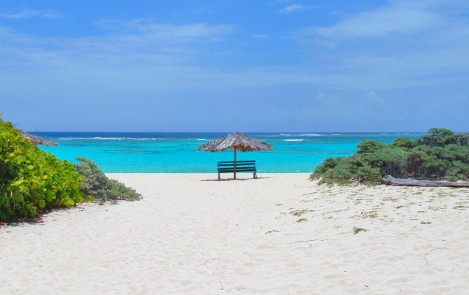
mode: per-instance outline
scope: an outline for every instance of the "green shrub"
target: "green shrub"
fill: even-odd
[[[409,150],[417,146],[417,142],[411,139],[403,137],[398,137],[393,141],[391,145],[395,147],[397,147]]]
[[[141,195],[131,188],[129,188],[116,180],[110,179],[101,171],[95,163],[88,159],[81,157],[76,157],[79,163],[75,165],[76,170],[84,177],[80,183],[80,189],[87,195],[94,197],[96,201],[104,202],[110,200],[124,200],[133,201],[141,199]]]
[[[357,163],[358,167],[364,166],[368,166],[380,170],[382,175],[401,175],[402,171],[401,167],[403,163],[407,153],[403,150],[395,147],[391,145],[387,146],[383,144],[385,146],[372,152],[364,153],[357,153],[353,158]]]
[[[373,168],[369,166],[363,166],[357,169],[356,179],[359,183],[374,184],[378,183],[381,179],[382,178],[382,174],[380,173],[380,169],[376,168]]]
[[[446,145],[452,144],[463,145],[469,145],[469,134],[457,134],[448,129],[440,128],[430,128],[429,131],[429,135],[422,136],[417,142],[422,145],[434,146],[438,146],[442,147]]]
[[[68,207],[84,201],[84,196],[79,187],[81,177],[74,168],[72,163],[65,161],[61,161],[51,154],[47,154],[35,146],[21,135],[20,131],[13,127],[11,123],[0,120],[0,221],[11,221],[37,217],[40,213],[53,208],[62,207]]]
[[[377,151],[385,147],[385,144],[372,140],[364,140],[357,146],[358,148],[358,152],[356,153],[372,153]]]
[[[317,167],[311,176],[312,179],[321,179],[320,182],[322,184],[331,184],[335,183],[342,184],[347,184],[351,181],[353,177],[352,170],[350,166],[353,165],[349,158],[326,158],[322,164]]]
[[[320,183],[337,184],[347,184],[354,182],[371,184],[379,182],[384,176],[389,175],[396,177],[437,180],[442,179],[454,181],[459,180],[469,180],[469,134],[456,134],[449,130],[445,129],[431,128],[428,134],[415,141],[401,137],[396,139],[389,145],[370,140],[365,140],[359,144],[357,153],[349,157],[343,158],[328,158],[314,170],[310,177],[312,179],[320,179]]]
[[[446,179],[451,181],[464,180],[469,180],[469,163],[465,163],[461,161],[456,161],[452,162],[452,165],[448,170],[446,174]]]

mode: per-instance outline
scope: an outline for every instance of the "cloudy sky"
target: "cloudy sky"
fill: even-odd
[[[469,2],[465,0],[374,1],[346,0],[292,1],[286,0],[213,0],[159,1],[143,0],[119,1],[1,0],[0,5],[0,111],[4,120],[12,121],[20,128],[31,131],[291,131],[329,132],[382,131],[424,131],[432,127],[444,127],[459,131],[469,131]]]

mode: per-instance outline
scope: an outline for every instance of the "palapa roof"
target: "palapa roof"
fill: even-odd
[[[57,146],[58,144],[48,139],[41,137],[37,135],[32,134],[21,131],[22,136],[27,139],[31,141],[34,145],[40,145],[53,146]]]
[[[198,147],[198,151],[208,151],[213,152],[224,151],[230,149],[234,149],[242,151],[250,151],[271,150],[271,145],[269,144],[251,137],[235,132],[221,138],[216,139]]]

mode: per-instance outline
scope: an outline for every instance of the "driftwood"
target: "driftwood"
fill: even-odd
[[[423,180],[407,179],[395,178],[389,175],[382,179],[382,184],[397,186],[408,186],[431,187],[450,187],[465,188],[469,188],[469,182],[457,182],[441,181]]]

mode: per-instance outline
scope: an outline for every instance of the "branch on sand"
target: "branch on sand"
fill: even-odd
[[[395,186],[407,186],[430,187],[448,187],[465,188],[469,188],[469,182],[457,182],[441,181],[423,180],[409,179],[395,178],[389,175],[382,179],[383,184]]]

